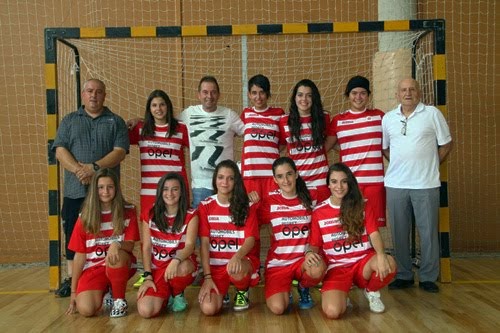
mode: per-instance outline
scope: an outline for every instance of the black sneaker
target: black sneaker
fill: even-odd
[[[437,293],[439,292],[439,288],[434,282],[430,281],[422,281],[424,282],[419,282],[419,287],[425,291],[431,293]]]
[[[400,289],[404,289],[412,287],[414,284],[414,280],[395,279],[395,280],[388,285],[388,289],[393,290]]]
[[[67,297],[71,296],[71,277],[68,277],[62,282],[58,290],[56,290],[55,295],[57,297]]]

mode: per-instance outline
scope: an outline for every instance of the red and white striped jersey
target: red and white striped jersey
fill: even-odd
[[[87,233],[84,229],[80,217],[78,218],[73,231],[68,248],[75,252],[86,254],[86,261],[83,270],[96,266],[105,266],[105,259],[108,249],[112,242],[117,241],[140,241],[140,236],[138,228],[136,208],[133,206],[125,206],[123,223],[125,227],[123,233],[119,235],[113,235],[112,215],[110,211],[105,211],[101,213],[101,223],[100,232],[98,235]]]
[[[248,237],[254,237],[256,241],[260,238],[258,228],[258,224],[255,210],[255,206],[251,206],[244,226],[240,227],[236,226],[232,221],[229,209],[229,205],[224,205],[218,202],[216,194],[209,197],[200,203],[198,207],[199,225],[199,237],[209,237],[210,249],[210,265],[215,266],[220,266],[227,265],[229,261],[240,248]],[[246,255],[251,256],[259,257],[259,248],[256,246]]]
[[[240,116],[244,124],[244,133],[243,150],[241,159],[242,163],[241,170],[243,178],[272,177],[272,164],[279,156],[279,122],[280,118],[284,113],[283,109],[270,107],[263,111],[257,111],[252,108],[245,108]]]
[[[178,250],[181,250],[185,247],[187,228],[192,219],[196,214],[195,210],[191,209],[187,211],[182,229],[178,233],[174,233],[171,231],[165,233],[158,229],[157,225],[150,218],[149,222],[142,222],[144,223],[148,223],[149,227],[152,246],[151,249],[151,257],[152,269],[158,269],[167,267],[171,260],[171,259],[175,257]],[[176,216],[168,216],[168,225],[173,225]]]
[[[361,241],[349,242],[347,231],[344,231],[338,217],[340,213],[340,206],[331,205],[330,198],[317,205],[313,212],[310,239],[310,245],[318,247],[323,250],[326,256],[328,270],[335,267],[346,267],[354,264],[366,256],[366,255],[375,251],[371,245],[368,235],[378,230],[375,219],[371,218],[365,218],[365,229],[361,237]]]
[[[337,115],[333,119],[330,125],[331,129],[331,133],[337,137],[340,148],[340,161],[349,166],[356,178],[359,184],[369,185],[376,184],[383,184],[384,180],[384,167],[382,151],[382,119],[384,115],[383,111],[376,109],[372,110],[368,109],[362,112],[355,112],[348,110]]]
[[[285,198],[279,189],[270,193],[260,204],[258,211],[259,217],[263,224],[270,224],[272,229],[271,242],[267,256],[266,263],[266,268],[288,266],[303,258],[307,243],[311,225],[311,211],[307,211],[300,201],[298,197],[292,198]]]
[[[129,131],[130,144],[136,144],[139,146],[141,166],[141,196],[155,196],[158,182],[163,175],[169,172],[175,172],[181,174],[184,178],[188,187],[184,153],[184,148],[189,148],[189,140],[187,128],[184,123],[179,122],[175,134],[169,138],[168,135],[169,125],[155,125],[155,131],[154,138],[143,138],[141,134],[144,123],[140,122],[138,125]],[[141,207],[142,211],[149,211],[149,208]]]
[[[319,187],[325,185],[328,171],[328,161],[324,146],[315,149],[312,144],[312,136],[311,117],[300,117],[301,127],[300,133],[301,143],[292,139],[288,124],[289,115],[284,115],[280,120],[280,144],[286,144],[287,148],[288,156],[293,159],[297,167],[299,173],[306,183],[308,187]],[[330,122],[329,113],[324,112],[327,129]]]

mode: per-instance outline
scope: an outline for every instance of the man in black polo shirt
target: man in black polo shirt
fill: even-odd
[[[120,163],[125,157],[129,150],[129,143],[127,126],[121,117],[113,113],[103,105],[106,97],[106,88],[104,83],[97,79],[90,79],[84,83],[81,95],[83,104],[77,111],[71,113],[64,117],[59,126],[52,148],[56,153],[56,158],[64,169],[64,195],[61,215],[63,222],[66,244],[66,253],[68,277],[63,282],[56,292],[57,297],[67,297],[71,295],[71,281],[74,252],[70,251],[67,247],[82,204],[87,192],[87,187],[95,171],[102,167],[113,168],[119,175]]]

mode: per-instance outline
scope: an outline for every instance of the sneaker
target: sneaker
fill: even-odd
[[[428,292],[433,293],[437,293],[439,292],[439,288],[434,282],[430,281],[422,281],[424,282],[419,282],[419,287],[425,291]]]
[[[141,274],[139,278],[133,285],[134,288],[140,288],[144,282],[145,280],[142,274]]]
[[[310,295],[309,288],[302,288],[298,283],[297,288],[299,296],[299,300],[298,304],[300,309],[309,309],[313,307],[314,303]]]
[[[236,294],[235,296],[233,309],[236,311],[241,311],[245,310],[249,308],[249,295],[248,290],[244,291],[236,290]]]
[[[71,296],[71,281],[72,281],[71,277],[67,277],[69,278],[64,279],[60,286],[58,290],[56,290],[55,295],[57,297],[67,297]]]
[[[103,300],[103,307],[108,308],[112,306],[113,306],[113,301],[111,289],[108,289],[107,293],[104,295]]]
[[[223,298],[223,306],[226,307],[230,305],[230,297],[229,293],[226,293]]]
[[[200,269],[197,274],[194,281],[193,281],[192,285],[195,286],[201,286],[202,284],[203,279],[204,279],[203,275],[203,271],[204,270]]]
[[[122,317],[127,315],[128,305],[126,300],[118,298],[119,299],[114,300],[112,310],[111,308],[110,317],[113,318]]]
[[[187,302],[184,296],[184,294],[183,292],[173,297],[173,300],[171,308],[172,312],[180,312],[184,311],[187,307]]]
[[[352,309],[353,307],[353,305],[349,297],[347,297],[346,302],[346,308],[348,309]]]
[[[170,310],[172,310],[172,308],[174,300],[173,296],[170,296],[168,300],[167,307]]]
[[[388,285],[388,289],[393,290],[411,288],[409,287],[413,287],[414,283],[414,281],[413,279],[409,280],[400,279],[396,279]]]
[[[371,311],[375,313],[380,313],[384,312],[385,308],[385,307],[380,298],[380,293],[379,291],[375,291],[371,292],[364,289],[363,293],[369,302],[369,306]]]

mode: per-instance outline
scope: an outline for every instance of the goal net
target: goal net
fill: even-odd
[[[129,31],[143,37],[93,38],[84,30],[79,30],[86,38],[68,38],[57,42],[57,79],[58,113],[60,118],[77,108],[78,102],[77,84],[89,78],[99,78],[107,84],[106,106],[126,119],[143,117],[147,97],[152,90],[161,89],[167,92],[172,99],[176,115],[189,105],[197,104],[196,91],[199,80],[203,75],[213,75],[218,79],[221,91],[220,104],[239,112],[247,105],[247,81],[251,76],[261,73],[269,77],[272,88],[271,105],[288,108],[291,91],[296,82],[304,78],[312,79],[319,87],[325,108],[332,116],[348,108],[348,102],[343,94],[347,82],[353,75],[363,75],[372,80],[373,106],[387,111],[396,105],[394,98],[396,83],[402,77],[415,76],[422,84],[425,102],[435,104],[435,88],[433,70],[433,58],[435,51],[433,31],[420,30],[399,32],[379,32],[385,28],[383,21],[376,24],[340,23],[331,24],[254,26],[232,26],[229,35],[215,35],[171,37],[157,37],[160,28],[136,28]],[[137,147],[132,147],[130,154],[123,163],[122,172],[123,189],[128,199],[139,205],[140,165]],[[380,39],[385,34],[395,34],[398,40],[397,49],[380,52]],[[201,27],[184,27],[192,30],[192,34],[206,34],[211,28]],[[269,237],[263,234],[262,260],[266,256]],[[228,27],[212,27],[212,31],[220,31],[227,34]],[[393,22],[395,29],[410,25]],[[113,31],[118,35],[128,33],[126,29]],[[240,142],[235,152],[235,158],[239,160]],[[268,33],[259,35],[258,30],[268,29]],[[385,237],[387,246],[391,246],[390,237]],[[234,34],[245,29],[250,33]],[[103,31],[90,31],[98,36]],[[338,159],[331,153],[331,161]],[[144,34],[156,35],[148,37]]]

